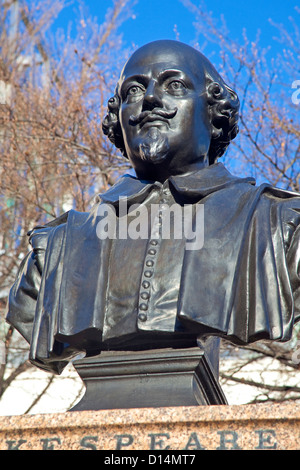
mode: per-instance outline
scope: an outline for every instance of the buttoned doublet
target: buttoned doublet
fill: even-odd
[[[293,325],[300,315],[300,198],[298,194],[279,190],[268,185],[256,187],[253,179],[233,177],[220,163],[191,174],[171,177],[163,184],[142,180],[129,176],[122,177],[117,184],[101,195],[90,213],[71,211],[44,227],[38,227],[31,232],[30,241],[33,249],[22,262],[16,282],[11,290],[7,320],[16,327],[31,344],[31,360],[41,367],[59,372],[70,358],[83,349],[90,355],[105,348],[132,349],[178,345],[189,346],[195,344],[197,336],[214,335],[225,337],[239,344],[245,344],[260,338],[285,341],[291,337]],[[196,250],[187,250],[185,237],[163,238],[162,231],[163,212],[174,204],[193,206],[195,214],[200,204],[204,206],[203,246]],[[134,203],[146,209],[139,218],[141,225],[146,217],[149,229],[146,237],[124,238],[118,236],[120,201],[127,201],[129,212]],[[110,204],[117,213],[116,237],[99,239],[99,207],[104,204]]]
[[[182,265],[185,247],[185,241],[184,236],[176,239],[163,237],[163,226],[164,212],[169,210],[176,203],[167,181],[164,185],[157,184],[149,186],[148,193],[139,208],[139,224],[148,228],[148,233],[144,234],[144,238],[130,238],[130,232],[125,240],[121,240],[117,237],[112,240],[110,259],[119,261],[111,262],[108,275],[107,304],[103,331],[103,335],[106,339],[118,337],[140,331],[150,331],[171,332],[183,330],[177,318],[177,307]],[[174,226],[174,212],[170,212],[170,227]],[[119,219],[117,219],[116,233],[119,234]],[[129,201],[128,210],[130,205],[135,199]],[[118,201],[113,201],[114,205],[118,205]],[[125,223],[130,226],[130,220]]]

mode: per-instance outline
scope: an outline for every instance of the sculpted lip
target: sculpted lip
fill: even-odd
[[[140,124],[139,127],[141,128],[145,126],[145,128],[148,123],[155,123],[159,124],[160,123],[164,123],[168,124],[169,122],[168,120],[162,117],[155,115],[151,114],[143,119]]]
[[[131,115],[129,119],[129,123],[133,125],[138,125],[139,123],[141,128],[145,123],[149,122],[153,122],[159,120],[164,122],[168,122],[167,120],[172,118],[176,115],[177,111],[177,107],[171,110],[167,110],[158,108],[154,108],[154,109],[150,111],[150,110],[143,111],[139,114],[137,116]]]

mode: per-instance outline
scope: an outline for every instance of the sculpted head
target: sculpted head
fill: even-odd
[[[235,92],[227,86],[208,59],[192,47],[177,41],[162,40],[150,43],[137,50],[124,66],[114,96],[108,101],[108,113],[103,123],[103,131],[126,158],[129,158],[139,177],[164,179],[170,175],[183,173],[213,164],[224,153],[230,142],[238,133],[238,119],[239,101]]]

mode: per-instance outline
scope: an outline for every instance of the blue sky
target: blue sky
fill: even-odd
[[[282,24],[287,31],[292,31],[293,27],[289,17],[293,17],[295,21],[299,23],[300,15],[295,12],[295,7],[300,5],[299,0],[192,0],[196,4],[204,3],[206,10],[212,12],[213,17],[218,21],[223,14],[230,37],[243,45],[243,30],[246,29],[248,39],[255,41],[258,29],[260,33],[260,45],[264,47],[272,46],[268,55],[268,60],[282,52],[282,45],[277,41],[273,41],[274,37],[279,35],[277,29],[271,25],[270,20],[277,24]],[[195,17],[180,0],[137,0],[132,9],[132,15],[121,27],[119,31],[123,36],[124,46],[127,50],[133,47],[139,47],[151,41],[159,39],[176,39],[175,26],[179,34],[179,39],[187,44],[194,45],[196,36],[196,30],[194,26]],[[93,17],[97,17],[98,24],[102,23],[108,7],[112,6],[114,0],[73,0],[72,5],[62,11],[52,29],[59,28],[66,29],[70,21],[76,24],[78,17],[76,10],[81,2]],[[218,53],[216,45],[208,45],[202,52],[210,58],[216,67],[218,67]],[[291,77],[287,75],[286,80],[279,84],[291,97]],[[200,36],[199,41],[200,47],[205,42]]]
[[[180,40],[192,45],[195,38],[194,16],[183,4],[180,0],[138,0],[133,8],[133,15],[120,27],[126,47],[133,45],[140,46],[155,39],[175,39],[174,25],[176,25]],[[267,21],[270,17],[275,23],[283,23],[287,28],[291,27],[287,17],[294,16],[294,8],[299,4],[299,0],[253,0],[249,1],[237,0],[203,0],[202,2],[217,20],[223,14],[231,36],[235,39],[241,39],[243,28],[247,28],[248,38],[255,39],[257,30],[261,30],[261,43],[265,46],[270,44],[272,37],[277,34],[275,28]],[[99,23],[103,21],[106,9],[112,5],[113,0],[82,0],[88,11],[99,20]],[[69,22],[75,19],[75,11],[80,2],[76,0],[60,14],[54,26],[66,28]],[[200,1],[195,0],[194,2],[199,5]]]

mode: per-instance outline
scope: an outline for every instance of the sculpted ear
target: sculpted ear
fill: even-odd
[[[231,140],[235,138],[239,130],[238,125],[239,113],[239,100],[237,94],[223,82],[221,83],[211,80],[207,87],[207,99],[209,108],[209,112],[212,128],[212,136],[209,154],[210,164],[214,163],[216,159],[222,156],[226,150]]]
[[[121,151],[123,155],[127,158],[122,132],[119,120],[119,111],[120,101],[119,96],[116,94],[108,100],[108,113],[104,119],[102,124],[102,128],[103,132],[115,146],[117,148]]]

